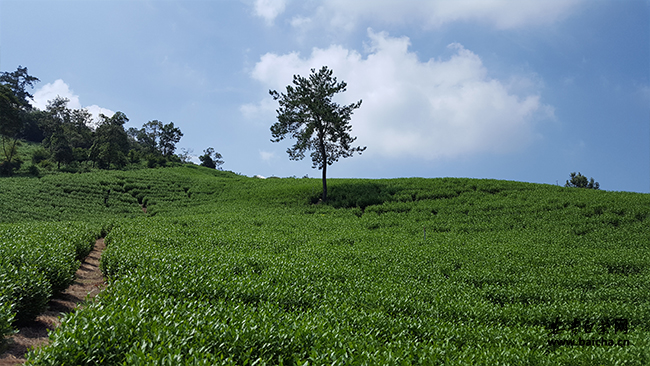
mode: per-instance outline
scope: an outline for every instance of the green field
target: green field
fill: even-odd
[[[82,310],[69,314],[50,338],[50,344],[29,354],[29,363],[41,365],[319,364],[430,364],[650,365],[650,194],[599,191],[506,181],[455,178],[366,180],[331,178],[328,204],[319,203],[320,179],[255,179],[195,166],[172,168],[49,175],[42,178],[0,178],[0,234],[3,256],[0,280],[15,287],[20,278],[37,278],[34,292],[41,297],[59,289],[36,259],[39,253],[68,253],[60,256],[61,268],[72,268],[93,238],[105,233],[107,246],[100,265],[110,285]],[[20,305],[15,292],[4,290],[0,313],[0,330],[7,330]],[[22,263],[20,245],[33,255]],[[56,247],[63,237],[70,243]]]

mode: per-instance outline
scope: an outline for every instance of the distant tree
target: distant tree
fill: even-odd
[[[46,114],[41,121],[41,125],[45,136],[43,140],[43,146],[50,149],[51,154],[60,169],[61,163],[68,164],[75,160],[82,161],[88,159],[88,150],[92,146],[93,140],[93,135],[89,125],[92,120],[91,113],[84,109],[72,109],[68,108],[69,99],[58,96],[54,99],[49,101],[46,108]]]
[[[159,141],[161,132],[163,128],[163,123],[157,120],[153,120],[144,124],[143,126],[136,135],[136,137],[146,154],[159,154],[161,153],[158,146],[158,141]]]
[[[71,111],[67,107],[69,99],[58,96],[55,99],[48,101],[46,108],[46,116],[42,122],[42,126],[45,136],[43,142],[43,146],[49,149],[56,162],[55,149],[59,151],[64,149],[63,143],[69,145],[68,139],[66,137],[65,125],[70,124],[71,118]],[[68,146],[69,150],[72,150],[72,146]],[[53,143],[56,139],[56,148]],[[59,159],[59,167],[61,161]]]
[[[303,159],[307,150],[311,150],[312,167],[322,169],[322,183],[323,187],[322,200],[327,201],[327,184],[326,177],[327,167],[342,158],[352,157],[356,153],[362,154],[366,147],[351,147],[356,138],[350,136],[351,127],[350,122],[353,111],[361,106],[361,101],[345,106],[341,106],[333,101],[332,97],[337,93],[346,91],[347,84],[342,80],[339,84],[326,65],[317,72],[312,68],[310,78],[294,75],[293,84],[286,87],[286,94],[272,90],[268,91],[274,99],[279,101],[280,108],[276,111],[278,122],[271,126],[272,142],[282,141],[287,135],[298,140],[287,152],[291,160],[299,160]]]
[[[93,122],[91,113],[86,109],[73,109],[71,115],[70,133],[71,145],[76,148],[80,148],[89,149],[92,145],[92,129],[88,126]]]
[[[129,120],[123,112],[116,112],[111,118],[104,115],[100,115],[101,120],[95,134],[95,139],[90,151],[90,157],[100,168],[109,169],[113,166],[120,168],[126,165],[129,148],[128,136],[123,126]]]
[[[165,124],[157,120],[153,120],[144,124],[141,130],[129,129],[128,135],[131,136],[139,143],[141,148],[145,154],[162,155],[166,157],[171,157],[174,153],[176,148],[175,146],[180,140],[183,135],[180,129],[174,126],[173,122]]]
[[[18,66],[17,70],[13,72],[3,72],[0,76],[0,83],[8,86],[13,92],[19,101],[21,108],[29,111],[32,107],[28,100],[33,98],[33,95],[27,91],[27,87],[33,88],[35,82],[41,81],[37,78],[29,75],[26,67]]]
[[[68,164],[74,160],[73,149],[66,135],[61,128],[61,130],[51,136],[50,143],[50,150],[53,158],[56,163],[57,161],[57,168],[61,168],[61,163]]]
[[[160,132],[159,148],[163,156],[170,157],[174,154],[176,148],[175,146],[180,140],[183,134],[179,128],[175,127],[173,122],[170,122],[162,127],[161,134]]]
[[[128,159],[129,163],[134,164],[138,163],[141,161],[141,157],[142,157],[139,151],[135,149],[131,148],[130,148],[128,154]],[[130,147],[132,146],[131,141],[129,141],[129,143]]]
[[[181,148],[181,152],[182,153],[178,154],[178,157],[182,163],[187,164],[191,162],[191,154],[193,153],[193,149]]]
[[[20,101],[13,92],[7,85],[0,84],[0,139],[2,143],[2,159],[0,162],[0,173],[3,175],[11,175],[20,165],[20,160],[17,156],[17,147],[19,143],[17,135],[21,128],[20,107]]]
[[[29,110],[32,108],[29,102],[32,96],[27,90],[28,87],[32,88],[34,83],[39,81],[38,78],[29,75],[26,67],[19,66],[15,72],[4,72],[0,74],[0,139],[2,142],[2,159],[0,162],[0,173],[4,175],[11,175],[15,170],[19,168],[22,162],[17,152],[17,147],[19,144],[20,133],[24,124],[24,118]]]
[[[589,180],[579,172],[577,174],[573,172],[569,174],[571,179],[566,181],[565,187],[585,188],[599,190],[600,186],[598,182],[595,182],[593,177]]]
[[[22,114],[22,125],[21,130],[19,133],[19,138],[29,141],[34,142],[41,143],[45,137],[44,131],[41,128],[42,123],[47,119],[47,112],[34,108]]]
[[[126,131],[129,142],[130,148],[132,150],[137,150],[139,153],[142,149],[142,147],[138,140],[138,136],[141,130],[134,127],[129,127]]]
[[[220,166],[224,164],[224,162],[222,159],[222,155],[214,150],[212,147],[209,147],[203,151],[204,155],[199,156],[199,160],[201,161],[201,165],[210,168],[216,169],[220,169]]]

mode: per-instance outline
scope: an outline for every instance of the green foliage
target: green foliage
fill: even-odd
[[[100,266],[111,284],[92,303],[65,317],[62,326],[52,333],[49,345],[29,355],[33,364],[299,364],[430,364],[647,364],[650,359],[650,296],[644,284],[650,283],[650,195],[569,188],[506,181],[451,178],[437,179],[332,179],[329,201],[318,204],[319,179],[256,179],[194,165],[179,167],[124,171],[47,175],[41,178],[6,178],[0,180],[0,220],[14,224],[0,226],[1,250],[19,253],[26,262],[10,262],[0,274],[0,281],[7,281],[10,273],[34,273],[28,276],[12,275],[12,284],[22,280],[30,290],[10,299],[43,294],[42,279],[68,279],[72,242],[89,244],[95,235],[108,233]],[[560,342],[581,340],[629,341],[629,346],[567,346]],[[16,310],[18,300],[0,302],[0,331],[8,306]],[[75,220],[103,224],[46,223],[42,221]],[[22,302],[36,309],[37,299]],[[83,255],[75,245],[75,260]],[[34,264],[44,262],[51,272]],[[90,235],[87,241],[70,239]],[[0,258],[17,258],[3,252]]]
[[[0,83],[0,135],[8,137],[14,137],[19,132],[21,125],[20,114],[21,101],[16,97],[8,86]]]
[[[162,128],[159,143],[160,150],[164,156],[172,156],[175,151],[175,144],[178,143],[183,135],[179,128],[175,127],[173,122],[163,125]]]
[[[98,234],[98,229],[83,223],[33,223],[29,224],[8,224],[0,225],[0,235],[2,242],[0,250],[0,295],[3,299],[0,315],[0,319],[5,319],[6,303],[10,308],[12,319],[18,322],[29,322],[44,311],[52,294],[56,294],[68,287],[73,281],[80,262],[90,251]]]
[[[128,155],[128,159],[131,164],[134,164],[139,163],[141,159],[141,155],[139,151],[134,149],[130,149]]]
[[[96,135],[95,140],[90,150],[90,158],[97,163],[100,168],[105,169],[109,169],[114,166],[119,168],[125,166],[127,162],[127,156],[129,148],[128,136],[122,126],[129,120],[123,112],[117,112],[110,118],[104,116],[99,126],[96,131]]]
[[[100,265],[110,284],[89,306],[67,316],[61,327],[51,334],[50,345],[30,354],[31,363],[45,365],[72,364],[305,364],[540,364],[648,364],[650,297],[644,284],[650,282],[650,197],[644,194],[564,189],[559,187],[503,181],[447,178],[443,179],[332,180],[329,203],[312,204],[318,194],[319,180],[307,179],[260,180],[196,166],[173,168],[71,175],[64,178],[71,187],[95,176],[114,192],[128,196],[147,207],[147,212],[113,222]],[[565,340],[628,340],[632,346],[566,346],[557,342]],[[120,217],[106,212],[105,217]]]
[[[130,128],[128,134],[137,142],[138,148],[143,150],[145,154],[157,156],[161,155],[169,158],[173,155],[176,148],[175,146],[180,140],[183,134],[179,128],[174,126],[173,122],[165,124],[157,120],[146,122],[141,129]]]
[[[160,155],[152,154],[148,154],[146,158],[147,160],[147,167],[150,168],[162,167],[166,166],[167,162],[167,160],[164,156]]]
[[[12,93],[18,100],[21,109],[31,109],[31,106],[28,100],[34,98],[27,90],[28,87],[32,89],[34,84],[40,80],[33,76],[29,75],[27,67],[18,66],[17,70],[13,72],[3,72],[0,76],[0,82],[9,89],[10,89]]]
[[[11,154],[7,160],[0,161],[0,176],[9,176],[13,175],[15,171],[19,170],[22,165],[22,159],[15,157],[15,154]],[[9,148],[15,151],[15,147]],[[13,157],[10,156],[13,155]]]
[[[214,169],[219,168],[224,164],[223,158],[221,154],[215,151],[213,147],[209,147],[203,151],[204,155],[199,156],[199,160],[202,161],[200,165],[205,167]]]
[[[32,109],[21,115],[23,124],[19,136],[20,138],[30,142],[37,143],[41,143],[45,137],[44,132],[41,128],[41,124],[47,119],[47,112],[36,109]]]
[[[74,157],[72,148],[70,144],[63,131],[59,133],[54,134],[51,138],[50,146],[53,158],[55,162],[57,162],[59,169],[61,163],[68,164],[73,161]]]
[[[583,188],[592,189],[598,190],[600,187],[599,183],[594,181],[592,177],[589,181],[586,176],[584,176],[579,173],[571,172],[570,177],[571,179],[566,181],[565,187]]]
[[[11,320],[20,323],[28,322],[33,320],[46,309],[49,300],[52,294],[52,288],[44,273],[40,272],[35,266],[25,265],[17,266],[9,262],[3,262],[0,268],[0,282],[5,291],[4,300],[11,310]]]
[[[30,165],[28,169],[30,175],[35,176],[33,177],[38,177],[40,176],[40,172],[39,168],[35,165]]]
[[[8,288],[4,286],[4,279],[0,279],[0,282],[3,286],[0,286],[0,352],[4,352],[4,350],[7,344],[5,337],[10,335],[14,333],[11,325],[14,319],[13,305],[13,301],[11,301],[10,292]]]
[[[41,117],[40,124],[44,133],[43,146],[49,148],[51,159],[57,163],[57,168],[61,169],[61,163],[68,165],[73,162],[78,162],[88,160],[88,148],[91,147],[93,138],[91,129],[88,126],[91,120],[91,115],[86,109],[71,109],[67,106],[69,102],[68,98],[57,97],[48,102],[46,113]]]
[[[17,149],[19,142],[17,136],[22,126],[22,122],[20,117],[21,113],[21,100],[16,96],[8,85],[0,84],[0,140],[2,149],[0,152],[0,175],[12,175],[15,170],[19,169],[22,162],[17,153]]]
[[[35,150],[34,151],[32,155],[32,159],[31,160],[33,164],[39,164],[50,157],[50,152],[44,148],[42,147]]]

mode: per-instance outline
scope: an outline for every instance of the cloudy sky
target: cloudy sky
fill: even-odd
[[[134,128],[154,119],[178,125],[185,135],[177,146],[194,150],[195,156],[211,145],[225,157],[224,169],[248,175],[318,177],[309,160],[289,161],[286,151],[293,141],[271,142],[270,126],[276,121],[276,104],[268,94],[269,89],[283,91],[295,74],[307,76],[312,68],[328,65],[338,79],[348,83],[348,91],[334,98],[343,105],[363,100],[352,119],[353,133],[367,150],[360,156],[341,160],[328,169],[329,177],[385,178],[398,177],[459,177],[490,178],[562,185],[574,170],[596,179],[605,190],[650,192],[650,2],[646,0],[459,0],[332,0],[114,1],[4,0],[0,2],[0,70],[13,72],[20,64],[41,80],[33,90],[35,106],[42,108],[57,95],[68,97],[72,108],[87,108],[94,114],[124,111]]]

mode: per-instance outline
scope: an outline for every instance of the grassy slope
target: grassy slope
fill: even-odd
[[[164,340],[168,321],[194,315],[207,321],[203,352],[195,353],[194,360],[225,356],[238,363],[259,358],[274,363],[280,358],[297,360],[386,363],[396,355],[411,361],[437,358],[459,364],[495,362],[588,364],[594,360],[607,364],[622,361],[637,365],[648,361],[650,252],[650,195],[597,191],[493,180],[454,179],[330,180],[330,205],[316,205],[321,183],[315,179],[253,179],[196,167],[127,171],[0,180],[0,221],[57,220],[116,221],[102,268],[118,280],[94,308],[82,312],[57,334],[58,348],[48,348],[35,359],[65,359],[95,349],[121,349],[111,356],[114,362],[144,360],[148,357],[167,358],[165,341],[189,352],[192,329],[201,328],[190,319],[174,338]],[[134,338],[110,338],[101,330],[128,324],[130,314],[155,309],[169,312],[169,320],[145,315],[143,326],[130,332]],[[555,347],[548,342],[558,340],[630,340],[634,347]],[[83,349],[80,339],[91,337],[81,324],[98,317],[108,319],[96,333],[102,341]],[[123,318],[109,316],[124,297],[156,299],[161,301],[119,308]],[[128,347],[150,332],[162,338],[134,349]],[[266,329],[269,323],[282,324],[271,330],[251,331],[250,324]],[[209,304],[217,313],[205,314],[201,304]],[[206,329],[222,327],[225,333],[213,334]],[[228,319],[241,319],[244,323],[223,323]],[[168,273],[168,277],[156,277],[150,273]],[[236,341],[226,334],[240,334]],[[161,264],[176,263],[180,268]]]

